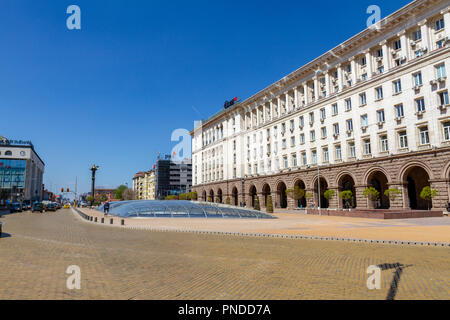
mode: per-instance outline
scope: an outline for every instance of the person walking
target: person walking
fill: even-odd
[[[104,213],[106,216],[109,212],[110,206],[109,202],[106,202],[104,205]]]

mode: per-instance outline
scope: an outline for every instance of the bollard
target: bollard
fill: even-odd
[[[110,224],[113,224],[113,219],[111,218],[110,220]]]
[[[124,224],[125,226],[124,219],[121,219],[121,223],[122,227]]]
[[[101,218],[101,223],[104,223],[104,218]]]
[[[97,223],[97,217],[95,217],[94,222]]]

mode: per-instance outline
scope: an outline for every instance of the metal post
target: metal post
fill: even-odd
[[[93,205],[95,198],[95,174],[99,167],[94,164],[92,168],[90,169],[92,172],[92,179],[91,192],[93,199],[91,203],[91,207]]]
[[[321,183],[320,178],[320,167],[318,164],[318,200],[319,212],[319,216],[323,215],[321,213],[321,196],[320,181]]]

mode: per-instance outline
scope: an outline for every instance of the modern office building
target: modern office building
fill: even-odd
[[[4,202],[40,201],[42,200],[43,192],[42,187],[44,170],[45,164],[37,154],[33,145],[30,141],[25,141],[11,140],[0,136],[0,201]]]
[[[187,193],[191,191],[192,181],[192,163],[191,159],[185,159],[181,161],[173,161],[171,156],[165,156],[164,159],[158,158],[155,168],[156,198],[160,200],[169,195],[178,195],[182,193]]]
[[[156,192],[156,178],[154,169],[149,171],[136,173],[133,178],[133,191],[135,192],[137,200],[155,200]]]
[[[433,209],[443,209],[449,200],[450,188],[450,111],[447,74],[450,67],[450,14],[448,1],[432,0],[418,0],[412,2],[371,27],[363,31],[244,101],[229,106],[194,128],[191,134],[193,138],[193,190],[198,192],[200,200],[230,197],[232,203],[252,206],[257,196],[264,208],[268,194],[272,196],[274,206],[279,208],[294,207],[300,204],[286,197],[286,190],[298,186],[313,194],[313,201],[323,207],[342,208],[343,202],[337,195],[344,190],[353,191],[353,206],[366,209],[374,204],[362,195],[366,188],[373,187],[380,192],[380,198],[375,204],[377,208],[406,209],[427,209],[429,202],[422,199],[419,194],[427,185],[439,192],[432,202]],[[389,189],[401,190],[400,196],[391,200],[383,194]],[[325,190],[334,190],[336,196],[329,201],[323,197]]]

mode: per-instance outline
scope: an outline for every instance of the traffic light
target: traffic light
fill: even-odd
[[[67,192],[69,192],[69,188],[67,188]]]
[[[65,192],[64,191],[64,188],[61,188],[61,193]]]

